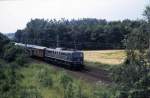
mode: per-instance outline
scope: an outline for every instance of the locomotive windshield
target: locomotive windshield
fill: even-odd
[[[73,55],[73,57],[82,57],[84,55],[80,52],[75,52]]]

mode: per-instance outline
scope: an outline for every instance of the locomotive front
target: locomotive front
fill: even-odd
[[[79,51],[74,51],[72,54],[72,61],[74,65],[83,65],[83,63],[84,57],[83,52]]]

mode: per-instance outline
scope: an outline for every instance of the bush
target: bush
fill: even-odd
[[[27,61],[27,56],[24,54],[20,54],[22,55],[17,56],[15,62],[16,60],[16,63],[20,65],[25,65],[23,64],[27,63],[28,59]]]
[[[9,43],[9,39],[1,33],[0,34],[0,59],[3,55],[4,49],[3,51],[4,46],[8,44]]]
[[[3,58],[7,61],[10,62],[16,61],[17,64],[22,65],[27,62],[27,54],[26,54],[24,49],[20,47],[12,45],[13,44],[9,44],[7,45],[6,45],[4,49],[5,49]]]

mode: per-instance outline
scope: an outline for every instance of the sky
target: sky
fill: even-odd
[[[25,28],[27,22],[28,22],[32,19],[38,18],[51,19],[62,19],[60,18],[71,19],[90,18],[105,19],[109,21],[120,20],[129,19],[134,20],[143,18],[142,14],[145,8],[145,6],[149,4],[150,2],[149,0],[0,0],[0,32],[5,33],[15,32],[17,29],[21,29]]]

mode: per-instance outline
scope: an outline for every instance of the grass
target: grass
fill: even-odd
[[[33,90],[40,94],[42,98],[64,98],[64,90],[60,83],[59,84],[59,79],[60,75],[63,75],[61,74],[66,73],[62,70],[63,71],[58,71],[54,69],[47,64],[43,64],[34,63],[30,64],[29,63],[28,67],[25,67],[21,68],[18,72],[23,75],[21,76],[23,77],[20,84],[22,88],[23,88],[29,89],[34,88]],[[81,86],[81,87],[83,91],[86,96],[92,96],[92,93],[91,93],[93,89],[90,85],[81,80],[75,80],[72,76],[71,78],[73,79],[73,83],[76,84],[82,85]],[[53,85],[51,86],[43,86],[39,81],[40,79],[39,74],[40,72],[41,74],[42,70],[47,70],[46,74],[47,72],[48,74],[42,77],[42,79],[46,77],[51,76],[53,81]]]
[[[119,65],[123,63],[126,57],[125,51],[123,50],[101,50],[99,51],[84,51],[84,58],[85,64],[90,66],[93,65],[91,66],[106,68],[106,69],[110,67],[115,67],[113,66]]]
[[[22,68],[21,71],[20,71],[24,78],[22,80],[20,84],[22,85],[22,87],[28,88],[33,87],[37,89],[40,94],[43,98],[61,98],[62,94],[61,96],[61,93],[57,94],[59,92],[55,89],[51,88],[42,86],[39,81],[38,74],[41,70],[46,69],[53,75],[55,72],[52,72],[51,68],[49,67],[47,66],[49,65],[36,64],[32,64],[27,66],[30,66],[28,67]],[[57,73],[56,76],[54,77],[57,77]]]

